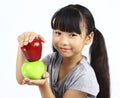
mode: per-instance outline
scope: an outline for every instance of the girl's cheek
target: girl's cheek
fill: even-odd
[[[53,39],[53,43],[58,43],[60,40],[60,38],[58,37],[54,37]]]
[[[53,39],[53,45],[56,45],[57,41],[56,39]]]

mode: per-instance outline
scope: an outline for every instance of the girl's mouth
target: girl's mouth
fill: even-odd
[[[72,49],[66,48],[60,48],[60,49],[62,52],[66,52]]]

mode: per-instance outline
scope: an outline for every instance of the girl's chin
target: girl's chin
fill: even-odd
[[[70,58],[72,56],[70,54],[66,53],[60,53],[62,57],[66,58]]]

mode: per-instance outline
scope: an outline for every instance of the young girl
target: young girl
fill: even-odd
[[[62,8],[56,12],[53,16],[51,21],[51,25],[53,30],[52,40],[53,48],[53,53],[48,55],[41,60],[45,63],[47,71],[43,76],[44,77],[40,80],[31,80],[27,78],[24,78],[21,73],[21,67],[25,60],[20,48],[24,45],[26,45],[31,42],[36,37],[40,37],[43,42],[45,41],[44,38],[37,34],[33,32],[26,32],[21,34],[18,38],[19,45],[17,58],[16,65],[16,77],[19,84],[37,85],[39,87],[42,97],[43,98],[110,98],[110,79],[109,72],[108,59],[104,39],[101,33],[96,29],[93,17],[89,10],[85,7],[80,5],[69,5]],[[92,43],[90,49],[90,65],[86,57],[82,54],[82,50],[84,46],[89,44],[92,40]],[[50,80],[48,83],[48,76]]]

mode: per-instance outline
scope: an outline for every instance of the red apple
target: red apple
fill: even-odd
[[[36,38],[30,43],[27,44],[29,45],[23,45],[25,46],[21,47],[21,49],[24,55],[28,61],[35,61],[40,59],[41,58],[42,50],[42,43],[40,39],[41,38]]]

